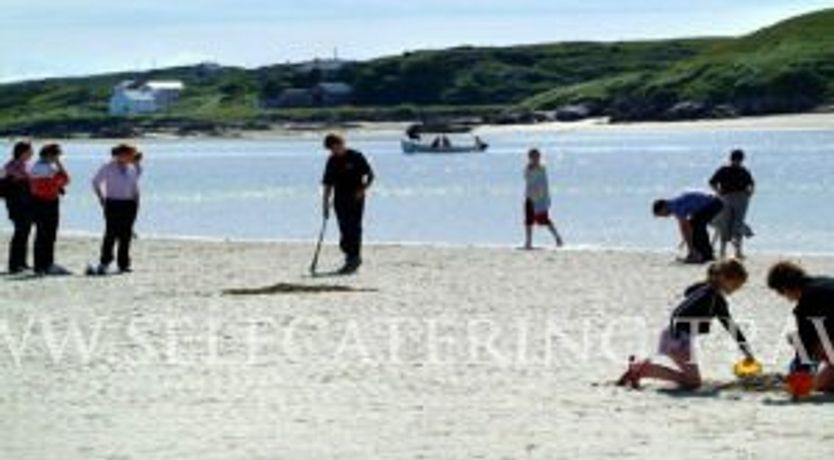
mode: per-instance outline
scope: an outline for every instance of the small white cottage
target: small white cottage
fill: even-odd
[[[109,103],[109,114],[116,116],[147,114],[154,113],[166,109],[178,99],[185,87],[181,81],[138,81],[128,80],[122,82],[115,87]]]

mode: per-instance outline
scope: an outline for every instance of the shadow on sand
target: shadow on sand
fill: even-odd
[[[806,405],[817,405],[830,404],[834,403],[834,394],[828,393],[823,394],[817,394],[798,400],[794,400],[788,397],[784,399],[769,399],[764,401],[764,404],[770,406],[783,406]]]

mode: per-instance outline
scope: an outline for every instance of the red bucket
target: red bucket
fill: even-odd
[[[796,399],[806,398],[813,392],[815,384],[814,379],[814,375],[808,372],[792,372],[786,379],[786,386],[789,393]]]

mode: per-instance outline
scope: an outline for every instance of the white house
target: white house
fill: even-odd
[[[109,114],[118,116],[154,113],[166,109],[177,100],[184,89],[184,84],[179,81],[150,81],[140,82],[129,80],[122,82],[115,87],[109,103]]]

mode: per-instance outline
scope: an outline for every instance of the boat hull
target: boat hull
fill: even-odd
[[[485,152],[488,148],[488,145],[484,144],[477,144],[466,146],[458,146],[436,147],[408,140],[401,141],[403,153],[408,154],[458,154],[481,153]]]

